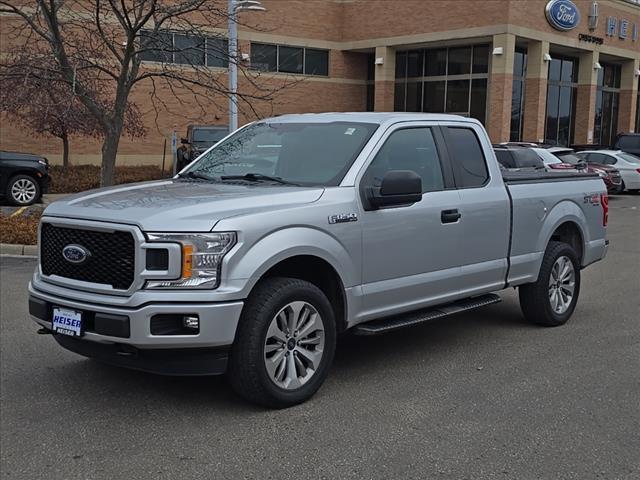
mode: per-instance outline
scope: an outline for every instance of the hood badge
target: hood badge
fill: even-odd
[[[76,244],[69,244],[62,249],[62,255],[65,260],[71,263],[78,265],[85,263],[91,255],[90,251],[84,247],[80,245]]]
[[[336,214],[328,216],[328,223],[333,224],[353,222],[358,222],[358,217],[356,213],[344,213],[342,214]]]

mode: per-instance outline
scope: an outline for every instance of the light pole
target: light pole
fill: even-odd
[[[237,20],[237,14],[241,11],[267,11],[261,4],[259,0],[228,0],[228,44],[229,66],[228,70],[229,82],[229,129],[231,133],[238,128],[237,82],[238,41]]]

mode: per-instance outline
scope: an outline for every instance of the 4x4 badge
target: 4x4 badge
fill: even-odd
[[[346,213],[344,214],[336,214],[328,216],[328,223],[331,224],[354,222],[358,221],[357,214],[353,213]]]

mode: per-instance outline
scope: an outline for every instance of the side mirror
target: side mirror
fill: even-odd
[[[188,144],[190,143],[188,139],[186,138],[181,138],[181,144]]]
[[[407,170],[393,170],[387,172],[382,181],[381,188],[369,187],[367,195],[367,199],[372,209],[377,209],[383,207],[401,205],[409,205],[421,201],[422,197],[422,184],[421,177],[413,171]]]

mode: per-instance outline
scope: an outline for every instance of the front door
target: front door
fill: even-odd
[[[450,167],[442,154],[442,138],[438,127],[425,126],[399,127],[388,133],[360,181],[361,191],[370,186],[379,186],[386,172],[393,170],[412,170],[422,177],[423,196],[421,201],[411,205],[361,212],[363,236],[363,312],[358,321],[364,321],[374,317],[406,311],[441,302],[455,295],[457,281],[461,271],[456,258],[461,230],[459,222],[445,212],[456,210],[459,204],[459,192],[454,188]]]

